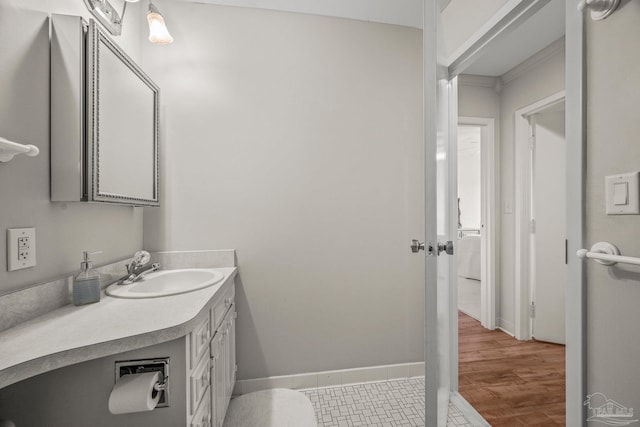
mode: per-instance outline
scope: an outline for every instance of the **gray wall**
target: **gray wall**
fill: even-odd
[[[411,256],[408,245],[411,238],[423,236],[424,210],[422,120],[421,31],[403,27],[323,17],[249,9],[165,1],[161,11],[171,19],[171,30],[176,41],[169,47],[143,46],[144,67],[163,89],[164,147],[163,208],[145,211],[145,246],[152,251],[236,247],[241,279],[238,291],[238,353],[239,379],[406,362],[423,361],[423,256]]]
[[[640,84],[638,77],[640,58],[637,42],[640,38],[640,1],[624,1],[615,14],[600,23],[587,20],[587,84],[588,96],[587,119],[587,187],[586,246],[602,240],[616,244],[624,255],[640,256],[640,216],[606,216],[605,211],[604,176],[618,173],[640,170],[640,145],[637,137],[640,133],[640,110],[637,103],[640,98]],[[640,410],[640,314],[640,269],[622,265],[609,269],[588,261],[587,274],[587,331],[588,393],[601,392],[625,406]]]
[[[142,246],[142,209],[83,203],[50,203],[49,197],[49,30],[47,17],[50,12],[88,16],[88,11],[81,0],[0,0],[0,62],[2,70],[0,77],[0,136],[22,143],[36,145],[40,150],[40,156],[33,158],[19,156],[9,163],[0,163],[0,295],[79,270],[83,250],[102,250],[103,254],[94,258],[99,265],[126,257]],[[37,266],[30,269],[6,272],[6,228],[36,226]],[[117,40],[134,58],[139,58],[143,25],[139,6],[129,7],[127,18],[132,25],[125,26],[125,34]]]

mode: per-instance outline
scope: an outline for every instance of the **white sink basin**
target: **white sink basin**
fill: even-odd
[[[118,298],[131,298],[131,299],[160,297],[185,293],[194,291],[209,287],[219,282],[224,278],[224,274],[219,271],[212,269],[177,269],[175,270],[165,270],[149,273],[140,280],[129,285],[124,285],[112,284],[106,290],[106,294]]]

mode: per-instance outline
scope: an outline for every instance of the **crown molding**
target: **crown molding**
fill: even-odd
[[[466,74],[462,74],[458,76],[458,85],[493,88],[498,91],[501,86],[500,77],[485,76],[479,75]]]
[[[565,38],[564,36],[549,45],[536,53],[501,76],[502,83],[506,85],[520,76],[532,70],[556,55],[565,51]]]

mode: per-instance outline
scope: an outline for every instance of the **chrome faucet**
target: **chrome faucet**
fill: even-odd
[[[127,270],[127,274],[118,280],[118,285],[129,285],[141,279],[146,275],[152,272],[158,271],[160,268],[160,263],[154,263],[150,265],[146,265],[150,260],[150,254],[145,251],[139,251],[135,253],[131,263],[126,265]]]

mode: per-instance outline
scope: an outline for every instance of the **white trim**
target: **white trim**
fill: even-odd
[[[491,427],[489,423],[479,414],[471,404],[467,402],[465,398],[457,392],[451,392],[451,403],[463,414],[466,419],[472,426],[477,427]]]
[[[565,37],[563,36],[538,52],[523,62],[517,65],[510,70],[504,73],[501,77],[503,84],[506,85],[520,76],[524,74],[550,59],[551,58],[565,50]]]
[[[546,5],[551,0],[508,0],[498,11],[447,59],[449,66],[449,74],[453,76],[460,74],[479,57],[485,52],[489,45],[495,41],[509,36],[512,29],[515,28]],[[424,28],[427,28],[426,23]]]
[[[531,323],[529,308],[532,300],[531,295],[532,272],[531,265],[531,240],[530,230],[531,208],[531,176],[532,172],[531,159],[531,151],[529,146],[530,134],[532,126],[529,119],[535,114],[560,103],[565,101],[565,91],[561,91],[515,111],[515,168],[516,172],[515,189],[516,196],[515,213],[515,335],[518,340],[531,340]]]
[[[440,79],[438,72],[438,46],[442,36],[440,17],[440,10],[434,1],[424,1],[423,60],[423,77],[424,151],[425,215],[425,245],[437,243],[437,164],[436,160],[437,150],[438,131],[446,131],[439,126],[439,102],[438,98]],[[438,266],[437,257],[425,256],[425,286],[424,301],[425,305],[424,328],[425,386],[425,427],[438,427],[439,405],[438,393],[442,379],[450,374],[446,366],[442,366],[440,360],[441,352],[450,352],[449,348],[440,348],[443,344],[439,336],[442,328],[447,335],[448,322],[444,323],[438,312]]]
[[[370,382],[374,382],[424,376],[425,362],[416,362],[408,363],[355,368],[350,369],[305,373],[301,374],[278,376],[241,380],[236,381],[233,395],[247,394],[251,392],[275,388],[304,389],[338,386]]]
[[[501,325],[496,328],[497,329],[505,333],[510,336],[515,338],[514,334],[510,331],[514,328],[512,322],[504,321],[500,321]]]
[[[448,227],[446,240],[451,240],[454,245],[453,255],[449,256],[442,252],[441,256],[448,256],[449,278],[448,282],[449,300],[449,374],[449,391],[457,391],[459,380],[458,363],[458,330],[457,261],[457,237],[458,223],[457,219],[458,207],[458,183],[458,177],[457,168],[458,164],[457,137],[458,122],[452,118],[458,118],[458,78],[455,77],[449,81],[448,99],[448,147],[447,151],[448,161],[447,169],[448,175],[448,199],[449,205],[447,211],[449,217],[446,221]]]
[[[577,11],[573,2],[566,2],[565,61],[565,84],[566,96],[565,113],[566,163],[566,190],[567,197],[566,216],[567,220],[566,229],[568,244],[568,254],[574,254],[584,246],[585,190],[585,151],[586,141],[585,112],[586,98],[585,75],[586,69],[584,52],[585,48],[584,22],[582,13]],[[586,277],[584,263],[576,257],[569,255],[567,267],[565,324],[566,332],[566,426],[586,426],[586,409],[583,403],[586,397]]]
[[[495,139],[495,118],[458,117],[458,125],[471,125],[480,126],[482,131],[481,140],[481,220],[482,224],[481,239],[481,314],[480,320],[483,327],[492,330],[496,328],[497,294],[497,258],[497,218],[500,211],[500,207],[497,202],[499,166],[499,153]]]
[[[495,77],[476,75],[468,74],[458,75],[458,85],[480,87],[484,87],[495,88],[497,85],[497,81],[501,78]]]

